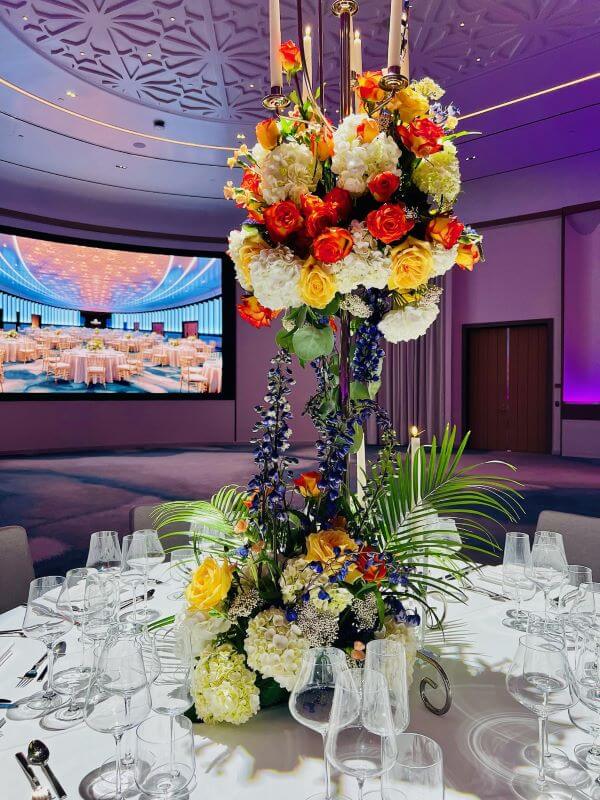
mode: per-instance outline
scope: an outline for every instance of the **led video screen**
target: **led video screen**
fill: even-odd
[[[224,255],[220,254],[174,254],[73,243],[0,232],[0,388],[4,396],[112,397],[118,396],[182,396],[225,397],[230,391],[229,337],[223,320],[234,301],[223,302]]]

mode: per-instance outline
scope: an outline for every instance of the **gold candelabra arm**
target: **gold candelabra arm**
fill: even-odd
[[[263,98],[262,103],[263,107],[273,112],[278,114],[290,105],[290,99],[282,93],[282,87],[275,86],[271,88],[270,93]]]

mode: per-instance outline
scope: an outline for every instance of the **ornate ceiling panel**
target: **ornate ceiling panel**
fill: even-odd
[[[261,116],[260,97],[264,93],[268,59],[267,2],[254,0],[0,0],[0,17],[5,25],[48,59],[95,86],[156,109],[200,119],[237,123]],[[413,74],[429,73],[446,86],[588,36],[600,20],[600,3],[584,0],[415,0],[412,19]],[[385,52],[390,0],[363,0],[356,23],[362,32],[366,66],[376,66]],[[327,12],[327,52],[334,55],[326,60],[326,78],[334,84],[337,68],[337,35],[334,21]],[[294,0],[285,0],[282,5],[283,36],[297,38]],[[302,1],[307,23],[314,25],[316,0]]]

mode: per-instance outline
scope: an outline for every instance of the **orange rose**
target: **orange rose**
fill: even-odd
[[[241,318],[256,328],[267,327],[271,325],[272,320],[278,316],[280,312],[279,310],[274,311],[261,305],[255,296],[245,296],[237,306],[238,313]]]
[[[246,168],[244,171],[241,183],[241,188],[258,198],[262,197],[261,186],[261,177],[255,172]]]
[[[446,249],[451,249],[458,241],[465,226],[454,217],[446,216],[438,216],[431,220],[427,226],[426,233],[429,240],[441,245]]]
[[[366,144],[372,142],[377,135],[381,132],[379,125],[376,120],[369,118],[361,122],[357,127],[357,135],[361,142]]]
[[[473,244],[460,244],[458,250],[456,261],[457,265],[462,269],[472,271],[475,264],[479,262],[481,257],[480,252],[477,246]]]
[[[379,202],[387,202],[394,193],[400,187],[400,177],[393,173],[388,171],[379,174],[372,178],[367,184],[370,191],[375,200]]]
[[[314,209],[306,218],[306,231],[309,237],[313,238],[317,237],[327,229],[338,222],[338,215],[334,205],[327,203],[323,203],[320,207]]]
[[[429,102],[424,96],[410,87],[407,87],[397,92],[396,92],[387,104],[388,109],[392,111],[397,111],[400,118],[403,123],[408,123],[417,117],[425,116],[429,109]]]
[[[281,242],[288,238],[291,234],[299,230],[303,227],[303,219],[295,204],[292,201],[287,200],[277,202],[265,209],[264,214],[265,224],[270,237],[275,242]]]
[[[388,283],[388,289],[404,291],[416,288],[427,282],[431,274],[433,265],[433,259],[429,243],[414,238],[409,236],[404,242],[392,248],[390,253],[391,261],[391,273]]]
[[[320,495],[320,491],[318,484],[321,478],[321,475],[319,471],[307,471],[309,472],[302,473],[299,478],[294,479],[294,484],[296,487],[304,497],[316,497]]]
[[[328,192],[324,197],[324,201],[335,208],[338,216],[338,221],[346,220],[352,212],[352,198],[350,193],[346,190],[339,187],[335,187]]]
[[[371,235],[385,243],[390,243],[398,240],[404,237],[414,226],[414,222],[406,217],[406,209],[405,205],[401,203],[395,204],[386,203],[376,210],[369,212],[366,218],[366,224]]]
[[[408,126],[404,125],[399,125],[397,129],[399,135],[405,147],[413,152],[417,157],[422,158],[443,150],[442,138],[444,134],[443,128],[437,125],[427,118],[413,120]]]
[[[309,534],[307,538],[307,553],[306,560],[310,562],[315,561],[324,564],[330,564],[338,559],[342,563],[346,559],[347,551],[354,552],[358,549],[356,542],[352,540],[345,530],[332,529]]]
[[[352,248],[354,242],[352,236],[346,229],[337,227],[329,227],[314,240],[312,247],[313,256],[318,260],[324,263],[330,264],[338,262],[349,254]]]
[[[359,552],[355,564],[356,569],[360,572],[363,579],[369,582],[380,582],[386,577],[387,571],[386,562],[380,553],[372,546],[366,544]]]
[[[333,135],[330,129],[323,127],[318,134],[313,132],[310,137],[310,145],[311,151],[320,161],[324,161],[332,157],[334,152]]]
[[[385,96],[385,92],[380,87],[379,83],[382,76],[382,71],[367,71],[357,77],[357,85],[356,90],[361,100],[376,103],[382,101]]]
[[[279,137],[279,127],[276,120],[273,118],[269,118],[257,123],[255,131],[257,140],[261,146],[268,150],[272,150],[277,145]]]
[[[281,44],[279,51],[282,69],[289,75],[293,75],[302,69],[301,55],[298,47],[293,41],[289,40]]]

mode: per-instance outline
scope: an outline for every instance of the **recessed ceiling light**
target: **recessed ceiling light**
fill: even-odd
[[[459,23],[460,27],[465,27],[465,23],[466,22],[462,21]]]
[[[28,16],[25,15],[21,18],[25,21],[28,21]]]
[[[236,138],[239,140],[244,140],[246,138],[244,134],[242,133],[238,133]]]
[[[84,51],[80,51],[80,56],[85,56],[85,52]]]
[[[148,52],[150,53],[147,53],[147,57],[150,58],[152,57],[152,53]]]
[[[120,164],[116,164],[115,166],[116,168],[124,170],[128,168],[124,165]]]
[[[66,93],[67,96],[71,98],[75,98],[77,96],[76,93],[71,90],[67,90]]]
[[[481,58],[479,57],[477,57],[476,60],[476,62],[481,62]]]
[[[173,22],[175,21],[175,17],[170,17],[170,21]]]
[[[253,88],[256,86],[252,83],[250,83],[249,86],[249,88]]]

